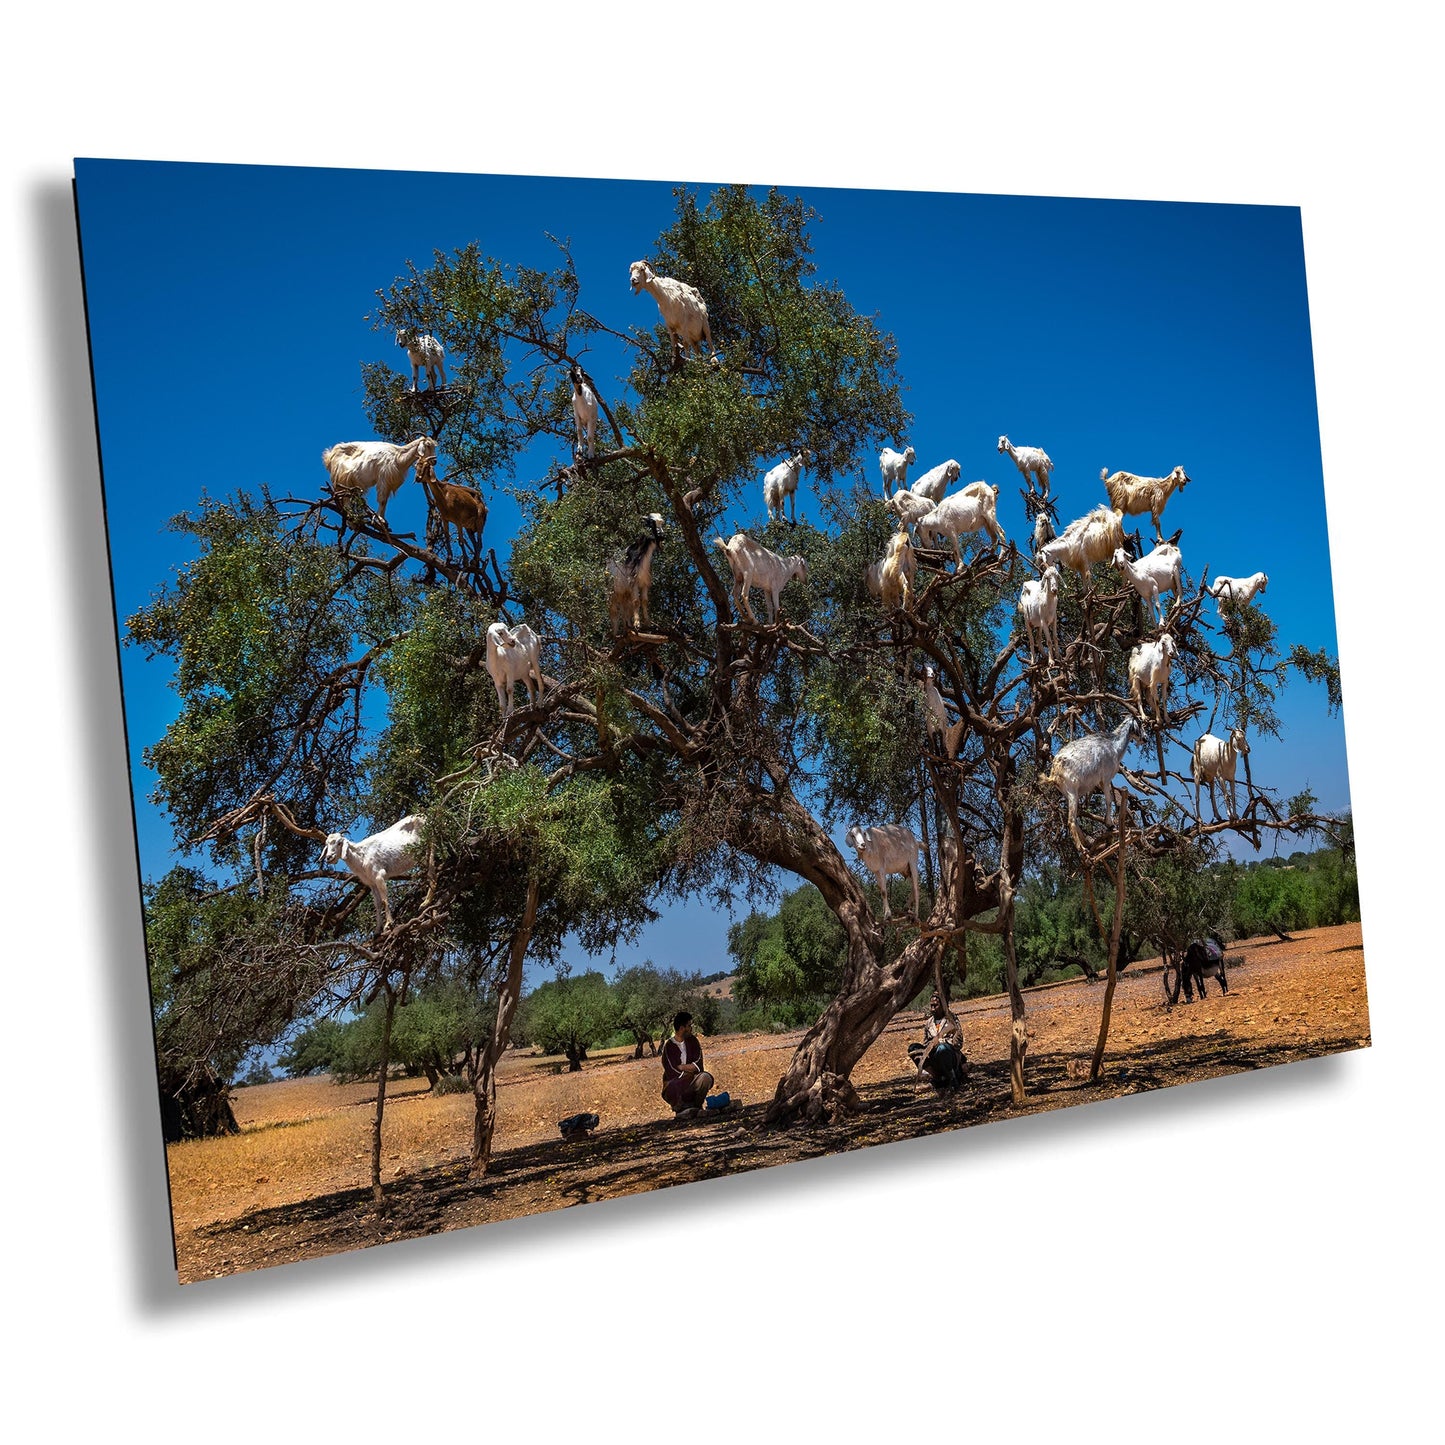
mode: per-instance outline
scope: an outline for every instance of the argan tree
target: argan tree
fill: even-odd
[[[807,881],[837,922],[841,952],[830,999],[787,1065],[767,1115],[772,1123],[834,1116],[859,1104],[848,1075],[888,1022],[976,929],[1002,938],[1013,1017],[1012,1089],[1024,1097],[1026,1032],[1013,938],[1014,903],[1031,859],[1072,856],[1047,772],[1056,743],[1125,715],[1128,651],[1155,628],[1107,564],[1065,584],[1058,666],[1030,662],[1013,622],[1026,565],[1015,546],[968,542],[963,565],[925,553],[909,608],[885,614],[863,583],[894,528],[865,478],[880,447],[908,433],[893,340],[814,270],[810,209],[794,198],[723,187],[706,200],[678,191],[675,221],[645,259],[702,292],[722,360],[676,362],[662,325],[615,333],[591,316],[565,243],[551,272],[504,265],[471,246],[406,271],[377,295],[376,328],[421,327],[444,341],[452,386],[413,393],[388,366],[364,368],[365,403],[376,431],[395,440],[431,433],[448,480],[493,489],[511,480],[523,522],[504,561],[490,544],[481,566],[389,529],[357,500],[307,495],[207,503],[179,524],[201,540],[203,559],[131,621],[135,640],[176,659],[184,712],[151,755],[180,838],[202,844],[238,890],[284,900],[252,928],[257,950],[301,1008],[329,988],[337,999],[400,998],[437,958],[469,951],[503,1000],[476,1077],[489,1076],[507,1036],[525,958],[556,954],[570,929],[600,948],[646,916],[649,898],[703,893],[723,903]],[[1178,650],[1170,714],[1139,726],[1149,766],[1127,771],[1132,802],[1112,834],[1097,826],[1080,869],[1109,871],[1121,909],[1128,867],[1214,833],[1305,827],[1246,779],[1242,816],[1213,823],[1192,817],[1168,755],[1205,708],[1264,727],[1288,666],[1330,680],[1329,658],[1275,655],[1273,629],[1250,608],[1217,651],[1189,588],[1168,619]],[[315,842],[360,817],[381,826],[406,812],[426,813],[426,859],[382,935],[358,886],[317,877]],[[925,917],[885,920],[834,839],[853,820],[910,822],[928,847]],[[740,611],[714,538],[741,524],[768,547],[805,557],[809,580],[787,587],[779,623],[759,626]],[[542,700],[501,720],[484,666],[486,625],[525,616],[543,640]],[[651,512],[664,517],[664,541],[653,562],[649,628],[612,636],[605,571]],[[605,414],[596,456],[572,460],[569,371],[604,343],[628,361],[625,381],[594,377]],[[757,478],[774,460],[808,450],[804,487],[819,498],[822,526],[765,522]],[[932,664],[952,720],[942,737],[928,737],[917,675]],[[477,1152],[489,1145],[488,1086],[479,1085]]]

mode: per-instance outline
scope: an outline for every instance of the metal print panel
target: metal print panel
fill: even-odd
[[[1367,1045],[1369,1034],[1299,214],[1288,208],[93,161],[77,161],[77,196],[143,887],[157,1070],[180,1280],[190,1281]]]

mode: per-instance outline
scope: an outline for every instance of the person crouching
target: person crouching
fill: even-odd
[[[674,1036],[664,1043],[661,1056],[664,1076],[662,1095],[678,1118],[691,1118],[698,1114],[714,1082],[713,1075],[703,1070],[702,1048],[692,1029],[692,1015],[686,1011],[678,1011],[673,1020]]]
[[[967,1064],[963,1049],[963,1032],[957,1018],[936,992],[930,1000],[929,1015],[925,1022],[923,1043],[909,1044],[907,1053],[920,1074],[931,1082],[936,1090],[957,1087],[967,1079]]]

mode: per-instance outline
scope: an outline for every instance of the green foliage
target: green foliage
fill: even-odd
[[[345,583],[346,565],[336,550],[288,533],[276,511],[243,494],[226,503],[203,495],[195,512],[172,520],[171,529],[194,540],[199,554],[127,622],[128,641],[172,660],[182,709],[162,740],[147,748],[144,759],[160,776],[153,799],[168,811],[180,838],[197,837],[221,813],[239,806],[266,787],[281,787],[302,822],[352,809],[360,782],[358,705],[367,674],[364,666],[338,677],[338,672],[400,619],[370,582]],[[306,851],[293,836],[276,829],[268,840],[272,866],[296,867]]]
[[[1353,855],[1348,857],[1338,848],[1330,847],[1302,857],[1303,862],[1271,865],[1262,863],[1240,871],[1234,901],[1234,922],[1237,935],[1241,937],[1358,921],[1360,917],[1358,881]]]
[[[579,287],[570,257],[562,247],[553,271],[508,266],[486,256],[474,242],[448,255],[437,250],[425,271],[407,261],[405,274],[377,294],[378,304],[370,320],[388,336],[404,326],[436,335],[446,348],[449,390],[463,405],[445,404],[409,393],[410,375],[377,363],[363,365],[364,404],[378,433],[401,443],[425,429],[443,443],[451,462],[448,478],[476,485],[505,474],[538,431],[571,440],[572,424],[565,389],[550,385],[544,375],[531,370],[530,363],[539,347],[556,356],[555,340],[567,330]],[[571,318],[571,329],[582,333],[592,328],[586,318]],[[529,378],[518,386],[518,372]]]
[[[711,999],[705,1000],[697,993],[698,984],[695,977],[686,977],[675,969],[659,970],[649,961],[619,973],[612,983],[611,990],[616,1016],[640,1051],[644,1044],[653,1044],[668,1033],[673,1015],[683,1007],[694,1013],[702,1033],[711,1031],[702,1027],[701,1011],[705,1002],[717,1002]]]
[[[495,999],[477,994],[455,977],[422,988],[394,1011],[389,1057],[392,1066],[427,1075],[433,1083],[458,1072],[457,1059],[462,1050],[476,1047],[490,1034],[496,1009]],[[359,1016],[333,1026],[324,1038],[329,1054],[328,1067],[338,1081],[374,1077],[379,1067],[384,1026],[384,1000],[377,999]]]
[[[564,977],[544,983],[525,998],[521,1008],[523,1034],[546,1053],[563,1053],[576,1067],[586,1056],[587,1050],[594,1047],[618,1026],[616,1004],[606,979],[600,972],[589,971],[580,975]]]
[[[839,288],[816,280],[810,228],[817,215],[799,200],[773,190],[758,199],[741,186],[716,188],[703,206],[691,191],[677,191],[678,222],[660,237],[649,259],[658,272],[690,282],[706,296],[713,340],[726,359],[719,370],[690,363],[675,377],[666,362],[671,348],[655,313],[645,319],[654,327],[654,355],[639,358],[630,381],[640,400],[637,416],[638,437],[670,457],[694,457],[700,477],[754,477],[754,459],[809,447],[817,456],[813,472],[824,484],[859,470],[885,440],[904,436],[911,418],[900,402],[894,340],[853,309]]]
[[[1085,955],[1096,968],[1105,961],[1088,903],[1077,880],[1066,884],[1058,868],[1048,865],[1026,878],[1016,903],[1014,941],[1021,982],[1026,985],[1080,972],[1077,965],[1065,966],[1060,961],[1074,955]],[[985,981],[996,982],[1002,978],[1002,947],[991,950],[978,939],[970,939],[969,993]],[[998,969],[986,967],[996,962]]]
[[[335,1019],[323,1017],[305,1025],[295,1034],[276,1061],[287,1077],[293,1078],[332,1072],[336,1069],[346,1025]]]
[[[235,1082],[241,1087],[249,1087],[271,1082],[273,1078],[272,1069],[258,1053]]]
[[[1338,715],[1342,706],[1342,693],[1338,661],[1322,648],[1312,652],[1302,644],[1296,644],[1290,649],[1289,662],[1309,681],[1325,684],[1329,711],[1331,715]]]
[[[1234,883],[1232,871],[1222,865],[1219,847],[1211,839],[1181,841],[1178,847],[1163,856],[1132,867],[1126,897],[1124,925],[1128,935],[1153,942],[1173,952],[1181,951],[1191,940],[1214,934],[1227,939],[1233,932]],[[1106,924],[1113,919],[1112,898],[1100,898],[1101,912],[1107,905]]]
[[[790,1006],[787,1017],[800,1019],[811,1013],[814,1018],[821,1001],[835,991],[846,960],[846,939],[841,924],[816,887],[809,884],[785,894],[776,913],[770,916],[755,912],[729,928],[728,949],[736,963],[734,993],[743,1006],[761,1003],[775,1007]]]
[[[263,897],[238,889],[218,890],[197,870],[179,865],[145,890],[146,941],[159,1072],[175,1086],[209,1071],[222,1080],[232,1078],[253,1047],[270,1045],[295,1015],[300,1000],[311,996],[320,986],[325,964],[302,961],[288,968],[265,967],[267,952],[277,933],[285,895],[275,889]]]

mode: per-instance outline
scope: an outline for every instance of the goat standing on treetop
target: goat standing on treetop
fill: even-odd
[[[416,865],[416,850],[425,820],[423,815],[408,815],[389,828],[355,843],[339,832],[332,832],[325,841],[321,860],[328,866],[342,861],[353,875],[371,890],[376,907],[378,933],[392,924],[387,885],[388,880],[411,877]]]
[[[436,443],[430,436],[421,436],[402,446],[379,440],[342,442],[326,449],[322,455],[323,465],[327,468],[333,493],[349,491],[364,494],[374,486],[377,494],[376,514],[384,524],[387,502],[400,487],[412,466],[420,460],[436,456]]]
[[[576,437],[576,453],[589,460],[595,453],[595,439],[599,407],[598,397],[578,364],[573,362],[570,368],[572,388],[571,399]]]
[[[1059,647],[1057,632],[1057,603],[1061,576],[1056,566],[1051,565],[1043,569],[1040,579],[1027,581],[1023,584],[1018,608],[1023,615],[1028,642],[1030,663],[1036,662],[1036,636],[1042,636],[1048,662],[1052,666],[1054,662],[1054,650]]]
[[[1081,799],[1101,790],[1106,793],[1108,821],[1112,822],[1115,809],[1115,798],[1112,780],[1119,770],[1135,723],[1133,717],[1125,719],[1112,734],[1087,734],[1062,746],[1042,780],[1059,788],[1067,802],[1069,830],[1080,852],[1088,851],[1076,820]]]
[[[1151,514],[1156,536],[1162,539],[1161,520],[1162,510],[1175,490],[1183,490],[1190,480],[1181,466],[1177,466],[1165,477],[1143,477],[1122,471],[1109,474],[1107,467],[1101,469],[1100,478],[1105,486],[1111,507],[1125,515],[1141,515],[1146,512]]]
[[[609,616],[614,636],[621,636],[629,629],[649,623],[648,606],[654,556],[663,536],[663,517],[657,513],[649,513],[642,518],[648,525],[648,531],[631,541],[623,552],[614,557],[607,565],[609,580]]]
[[[431,389],[436,390],[438,371],[441,376],[441,384],[444,388],[447,384],[444,360],[444,349],[441,342],[431,334],[420,334],[410,329],[402,329],[396,333],[396,344],[406,349],[412,366],[412,392],[418,390],[419,371],[424,367],[428,374]]]
[[[879,456],[885,499],[892,496],[894,487],[905,488],[907,484],[907,470],[916,460],[914,449],[910,444],[902,454],[886,446]]]
[[[496,689],[499,707],[503,722],[512,714],[515,686],[519,681],[525,686],[529,708],[537,705],[543,691],[539,640],[534,630],[526,623],[521,623],[513,630],[500,621],[488,626],[487,637],[486,666]]]
[[[915,835],[904,824],[886,824],[867,827],[856,824],[848,830],[847,838],[862,863],[873,873],[882,896],[884,921],[892,917],[886,882],[888,874],[901,874],[911,878],[914,918],[919,914],[919,887],[918,864],[920,845]]]
[[[700,356],[703,341],[713,353],[714,363],[721,360],[714,348],[710,334],[706,303],[697,288],[675,278],[657,275],[646,260],[632,262],[630,269],[630,284],[634,295],[645,288],[656,301],[672,342],[672,361],[676,366],[688,350]]]
[[[753,586],[764,590],[768,600],[768,621],[770,625],[777,621],[781,592],[790,580],[796,579],[806,583],[809,577],[805,559],[798,554],[783,558],[740,532],[725,542],[721,537],[714,537],[714,543],[727,557],[733,580],[734,600],[753,622],[757,620],[751,609],[748,593]]]
[[[764,478],[764,499],[770,520],[784,521],[784,502],[791,502],[791,521],[796,524],[796,495],[801,471],[804,465],[814,459],[812,454],[806,447],[799,452],[770,470]]]
[[[435,473],[435,458],[425,457],[417,462],[416,477],[431,505],[433,516],[428,520],[427,543],[432,546],[434,539],[445,541],[449,548],[450,530],[454,525],[457,531],[459,549],[464,565],[467,561],[466,536],[472,537],[472,567],[481,569],[481,540],[488,513],[487,505],[480,494],[468,488],[438,479]]]
[[[1228,784],[1229,815],[1232,821],[1237,817],[1235,785],[1237,759],[1240,754],[1248,755],[1249,749],[1243,726],[1235,726],[1227,741],[1207,732],[1194,745],[1192,760],[1192,773],[1196,788],[1196,818],[1200,815],[1201,784],[1207,783],[1210,788],[1212,808],[1217,819],[1218,813],[1215,784],[1221,782]]]
[[[1046,453],[1040,448],[1031,446],[1015,447],[1006,435],[999,437],[997,447],[998,453],[1007,453],[1013,461],[1018,471],[1024,476],[1030,493],[1034,492],[1034,479],[1038,479],[1040,493],[1047,500],[1053,463]]]
[[[1088,514],[1069,523],[1061,534],[1038,549],[1036,563],[1042,567],[1060,564],[1086,577],[1092,564],[1107,560],[1124,542],[1121,513],[1101,504]]]

